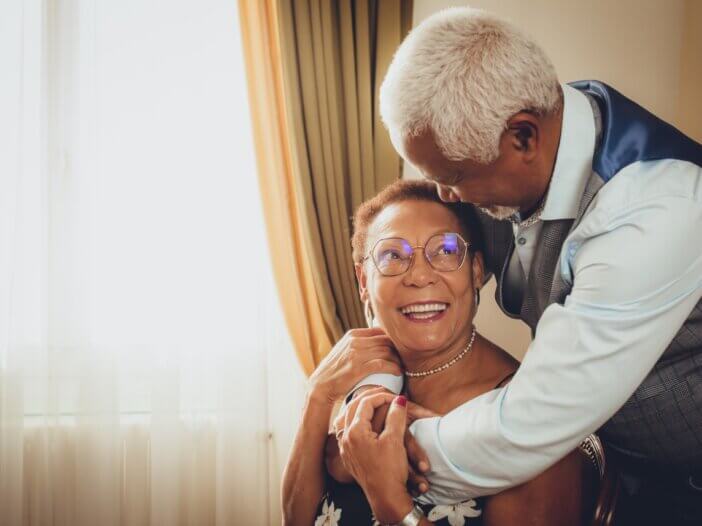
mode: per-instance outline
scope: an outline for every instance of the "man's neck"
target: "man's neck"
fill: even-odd
[[[523,221],[530,217],[545,204],[553,175],[559,150],[561,133],[563,122],[563,106],[557,113],[545,119],[543,128],[544,132],[543,143],[545,154],[538,170],[539,175],[536,182],[537,189],[533,198],[520,208],[520,219]]]

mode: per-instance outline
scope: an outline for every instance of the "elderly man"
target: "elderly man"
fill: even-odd
[[[482,210],[487,244],[486,264],[497,280],[497,301],[504,312],[529,324],[534,339],[512,383],[471,401],[444,416],[416,421],[410,429],[430,460],[430,489],[422,498],[431,502],[455,502],[468,496],[492,494],[529,480],[575,448],[585,435],[597,431],[623,475],[625,493],[618,524],[702,524],[702,167],[702,146],[604,84],[592,81],[561,85],[550,61],[536,43],[508,24],[482,11],[459,8],[438,13],[418,26],[398,49],[381,89],[380,109],[397,151],[427,178],[435,182],[442,200],[472,202]],[[385,378],[364,381],[392,386]]]

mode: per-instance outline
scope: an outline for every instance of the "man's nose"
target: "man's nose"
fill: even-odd
[[[460,201],[459,197],[450,189],[452,188],[436,183],[438,194],[441,200],[445,202],[456,202]]]

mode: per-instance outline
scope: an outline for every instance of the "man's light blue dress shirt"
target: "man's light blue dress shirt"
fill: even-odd
[[[630,164],[600,190],[586,215],[565,241],[560,257],[560,270],[573,289],[563,305],[552,304],[545,310],[520,368],[508,386],[483,394],[441,417],[418,420],[409,428],[431,459],[430,491],[421,497],[422,502],[449,503],[498,492],[531,479],[577,447],[583,438],[598,429],[624,404],[653,367],[702,295],[702,170],[694,164],[674,159]],[[585,185],[591,174],[595,140],[595,127],[592,109],[585,95],[564,84],[564,112],[559,149],[542,220],[575,218]],[[515,236],[525,235],[527,241],[514,244],[527,276],[541,226],[527,232],[515,231]],[[376,378],[374,384],[391,385]],[[396,379],[392,390],[399,392]]]

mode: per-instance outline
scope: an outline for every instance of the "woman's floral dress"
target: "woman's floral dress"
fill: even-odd
[[[342,484],[327,477],[327,491],[320,502],[314,526],[328,526],[361,525],[375,526],[380,524],[375,520],[369,504],[361,488],[356,483]],[[482,524],[482,510],[485,499],[478,498],[451,505],[420,505],[424,513],[429,520],[438,525],[463,526],[477,526]]]

